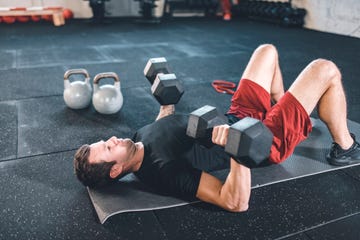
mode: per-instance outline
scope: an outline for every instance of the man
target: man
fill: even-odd
[[[166,193],[183,198],[195,197],[203,201],[214,204],[229,211],[237,212],[247,210],[251,188],[251,179],[250,170],[225,154],[223,148],[219,147],[226,144],[229,126],[223,125],[214,128],[212,134],[212,141],[215,145],[209,149],[204,148],[201,144],[186,135],[186,117],[173,114],[175,106],[161,106],[157,121],[138,130],[132,140],[113,137],[108,140],[82,146],[75,155],[74,164],[77,176],[85,185],[95,187],[112,181],[131,171],[145,183]],[[259,119],[273,132],[274,136],[269,158],[269,163],[279,163],[285,160],[293,151],[296,145],[307,137],[312,129],[309,115],[317,105],[319,118],[327,125],[334,142],[328,155],[328,161],[335,165],[346,165],[360,162],[360,146],[356,141],[354,135],[349,133],[347,122],[347,112],[345,95],[342,85],[340,72],[333,62],[322,59],[318,59],[310,63],[300,74],[285,94],[276,48],[268,43],[260,46],[254,51],[233,97],[231,105],[227,114],[231,123],[246,116],[250,116]],[[224,183],[206,172],[225,167],[223,163],[230,161],[230,171]],[[197,163],[205,165],[202,169],[196,167]]]

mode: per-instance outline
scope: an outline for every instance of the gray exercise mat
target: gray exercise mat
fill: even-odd
[[[313,130],[309,138],[301,143],[287,160],[281,164],[252,170],[252,188],[255,188],[293,179],[348,167],[337,167],[329,165],[326,159],[326,155],[329,151],[332,140],[326,127],[319,119],[312,119],[313,126]],[[100,221],[102,224],[110,217],[116,214],[127,212],[144,211],[174,207],[193,203],[170,197],[157,194],[140,182],[133,174],[129,174],[125,178],[121,179],[121,183],[104,189],[98,190],[88,188],[88,193],[96,211]],[[360,137],[360,124],[349,120],[348,123],[351,131]],[[222,170],[212,173],[212,174],[224,180],[229,170]]]

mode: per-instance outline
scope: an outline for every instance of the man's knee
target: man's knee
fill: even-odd
[[[278,61],[278,53],[276,48],[274,45],[266,43],[267,44],[261,44],[259,47],[258,46],[254,52],[254,54],[258,56],[262,59],[267,59],[265,60],[269,63]]]
[[[275,46],[271,44],[263,44],[259,46],[258,46],[256,50],[255,51],[261,54],[267,54],[271,56],[277,57],[278,55],[278,54],[277,50]]]
[[[331,60],[324,59],[318,58],[320,59],[313,60],[310,64],[310,66],[320,73],[318,74],[325,77],[322,78],[331,81],[339,82],[340,79],[341,81],[341,75],[340,71],[334,62],[330,61]]]

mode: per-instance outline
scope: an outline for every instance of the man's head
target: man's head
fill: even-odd
[[[112,137],[106,141],[100,141],[87,146],[87,144],[80,147],[75,154],[74,159],[74,167],[77,178],[86,186],[93,187],[97,187],[112,183],[127,173],[132,168],[131,161],[134,157],[138,149],[136,144],[129,139],[119,139],[115,137]]]

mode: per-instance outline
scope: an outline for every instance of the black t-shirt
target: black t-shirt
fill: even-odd
[[[220,146],[214,145],[210,148],[205,147],[192,138],[186,135],[186,128],[188,120],[188,116],[180,115],[170,115],[148,125],[138,130],[133,137],[134,142],[142,142],[144,145],[144,158],[140,169],[134,173],[142,182],[151,187],[164,193],[187,199],[191,199],[195,197],[199,184],[201,173],[203,171],[212,171],[229,167],[229,157]]]

